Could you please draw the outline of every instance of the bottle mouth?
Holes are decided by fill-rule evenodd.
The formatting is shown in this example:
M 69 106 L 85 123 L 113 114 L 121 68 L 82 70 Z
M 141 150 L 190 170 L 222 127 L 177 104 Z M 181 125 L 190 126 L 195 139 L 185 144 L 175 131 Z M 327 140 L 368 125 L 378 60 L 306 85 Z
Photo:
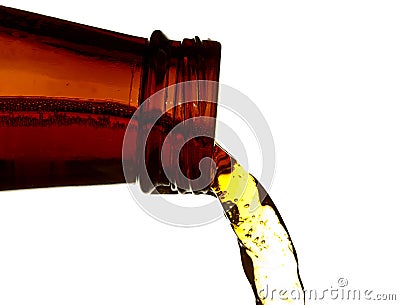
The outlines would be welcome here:
M 213 153 L 217 110 L 219 67 L 220 62 L 221 46 L 219 42 L 208 40 L 202 41 L 197 37 L 180 41 L 169 40 L 162 32 L 157 30 L 152 33 L 148 46 L 149 50 L 144 60 L 144 69 L 138 116 L 138 140 L 136 156 L 138 160 L 138 178 L 142 191 L 149 193 L 203 193 L 208 192 L 209 181 L 213 170 L 210 161 Z

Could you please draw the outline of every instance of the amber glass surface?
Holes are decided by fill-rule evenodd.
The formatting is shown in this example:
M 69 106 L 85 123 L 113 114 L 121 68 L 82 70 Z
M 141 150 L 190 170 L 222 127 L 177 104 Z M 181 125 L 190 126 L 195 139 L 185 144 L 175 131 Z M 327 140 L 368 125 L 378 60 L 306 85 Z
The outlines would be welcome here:
M 121 155 L 124 134 L 131 116 L 143 101 L 158 90 L 179 81 L 198 79 L 218 80 L 220 44 L 210 41 L 190 40 L 192 45 L 188 47 L 184 43 L 169 40 L 159 31 L 154 32 L 150 40 L 117 33 L 27 12 L 0 6 L 0 189 L 5 189 L 124 182 Z M 146 148 L 146 169 L 155 185 L 171 187 L 171 183 L 167 181 L 160 166 L 160 148 L 167 132 L 178 122 L 194 115 L 216 116 L 216 107 L 212 103 L 196 101 L 201 111 L 196 113 L 186 106 L 180 107 L 176 96 L 171 95 L 162 103 L 173 102 L 175 107 L 169 112 L 153 127 L 146 145 L 136 140 L 131 155 L 132 160 L 137 157 L 137 150 Z M 199 161 L 205 154 L 211 156 L 213 141 L 203 142 L 195 141 L 197 146 L 191 146 L 190 155 Z M 189 155 L 185 152 L 181 154 L 182 170 L 188 177 L 195 176 L 198 166 L 188 159 Z M 150 109 L 145 109 L 144 116 L 151 116 L 154 111 L 165 111 L 165 104 L 151 104 Z M 135 131 L 149 127 L 139 119 L 132 123 Z M 141 188 L 146 191 L 152 191 L 144 181 Z

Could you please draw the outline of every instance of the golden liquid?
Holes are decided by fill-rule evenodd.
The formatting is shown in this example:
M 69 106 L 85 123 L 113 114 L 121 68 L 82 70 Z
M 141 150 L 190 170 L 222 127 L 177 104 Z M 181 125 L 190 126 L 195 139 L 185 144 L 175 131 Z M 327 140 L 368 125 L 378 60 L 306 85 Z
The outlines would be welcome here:
M 267 193 L 255 178 L 222 149 L 216 146 L 213 158 L 217 167 L 217 174 L 212 187 L 221 203 L 234 231 L 238 239 L 243 267 L 255 295 L 257 305 L 272 304 L 304 304 L 304 296 L 302 283 L 299 274 L 297 256 L 289 234 L 276 207 Z

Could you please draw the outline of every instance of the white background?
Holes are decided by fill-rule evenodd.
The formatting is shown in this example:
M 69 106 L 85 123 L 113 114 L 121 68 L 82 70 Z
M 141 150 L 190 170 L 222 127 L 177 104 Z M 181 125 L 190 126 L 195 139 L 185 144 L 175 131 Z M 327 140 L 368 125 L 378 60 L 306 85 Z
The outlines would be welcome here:
M 348 278 L 350 288 L 369 289 L 400 294 L 398 287 L 399 261 L 400 254 L 397 235 L 399 228 L 398 216 L 400 171 L 399 117 L 400 89 L 400 6 L 397 1 L 271 1 L 260 2 L 216 1 L 107 1 L 36 1 L 1 1 L 2 4 L 143 37 L 149 37 L 153 30 L 160 29 L 171 39 L 191 38 L 195 35 L 220 41 L 223 45 L 220 81 L 245 93 L 260 107 L 269 123 L 275 140 L 277 161 L 275 179 L 270 193 L 282 214 L 292 236 L 299 256 L 302 279 L 307 289 L 336 287 L 338 277 Z M 189 229 L 175 228 L 157 222 L 142 212 L 133 202 L 125 185 L 74 188 L 63 188 L 0 193 L 0 304 L 229 304 L 234 305 L 253 304 L 253 297 L 242 270 L 237 245 L 228 223 L 223 219 L 204 227 Z

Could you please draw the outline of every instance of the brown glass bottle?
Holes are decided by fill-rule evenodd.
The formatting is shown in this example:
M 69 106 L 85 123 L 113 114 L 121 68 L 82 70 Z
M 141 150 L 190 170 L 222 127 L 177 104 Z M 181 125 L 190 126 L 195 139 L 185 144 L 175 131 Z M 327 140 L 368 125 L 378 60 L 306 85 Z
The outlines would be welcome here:
M 207 130 L 208 137 L 202 136 L 186 141 L 197 131 L 189 127 L 180 132 L 172 129 L 180 123 L 196 117 L 216 118 L 217 82 L 219 75 L 220 43 L 208 40 L 186 39 L 181 42 L 168 40 L 160 31 L 155 31 L 149 40 L 108 31 L 0 6 L 0 190 L 39 187 L 98 184 L 125 182 L 125 170 L 129 169 L 129 182 L 139 181 L 143 191 L 152 193 L 154 185 L 160 193 L 187 192 L 209 192 L 219 199 L 238 239 L 243 267 L 256 297 L 256 304 L 267 304 L 266 285 L 296 290 L 300 296 L 292 303 L 304 304 L 303 287 L 298 272 L 297 255 L 283 220 L 271 199 L 256 179 L 244 170 L 236 160 L 214 143 L 215 121 L 198 120 L 194 129 Z M 163 169 L 178 167 L 176 163 L 161 164 L 161 149 L 167 147 L 167 157 L 174 157 L 180 143 L 186 143 L 179 155 L 179 167 L 186 178 L 168 179 Z M 177 87 L 165 90 L 161 97 L 153 98 L 153 94 L 172 85 L 188 81 L 199 81 L 198 85 Z M 214 159 L 216 168 L 200 173 L 199 162 L 207 158 Z M 210 182 L 204 189 L 197 188 L 193 181 L 202 176 Z M 168 134 L 173 134 L 173 141 L 166 144 L 165 140 Z M 201 80 L 215 81 L 202 86 Z
M 38 187 L 116 183 L 125 181 L 121 156 L 124 134 L 129 123 L 138 139 L 131 148 L 132 168 L 141 156 L 137 151 L 145 149 L 144 160 L 152 183 L 161 192 L 171 192 L 171 184 L 162 170 L 160 153 L 165 136 L 178 123 L 192 117 L 201 116 L 216 117 L 217 87 L 208 88 L 207 101 L 194 99 L 192 103 L 181 104 L 179 99 L 197 95 L 192 92 L 172 93 L 164 101 L 151 103 L 140 111 L 143 119 L 164 113 L 152 128 L 146 144 L 140 142 L 140 131 L 147 128 L 146 119 L 129 122 L 137 108 L 149 97 L 159 90 L 180 82 L 192 80 L 206 80 L 217 81 L 219 76 L 220 44 L 211 40 L 186 39 L 182 42 L 168 40 L 159 30 L 153 33 L 150 40 L 117 33 L 14 9 L 0 6 L 0 190 Z M 198 164 L 201 159 L 212 156 L 214 141 L 209 138 L 197 138 L 188 142 L 181 151 L 179 161 L 183 173 L 191 180 L 199 176 Z M 152 186 L 143 179 L 141 186 L 144 191 L 152 192 Z M 166 112 L 166 102 L 173 103 L 173 108 Z M 215 125 L 204 126 L 214 132 Z M 135 176 L 140 180 L 140 170 Z M 188 186 L 182 192 L 192 189 Z

